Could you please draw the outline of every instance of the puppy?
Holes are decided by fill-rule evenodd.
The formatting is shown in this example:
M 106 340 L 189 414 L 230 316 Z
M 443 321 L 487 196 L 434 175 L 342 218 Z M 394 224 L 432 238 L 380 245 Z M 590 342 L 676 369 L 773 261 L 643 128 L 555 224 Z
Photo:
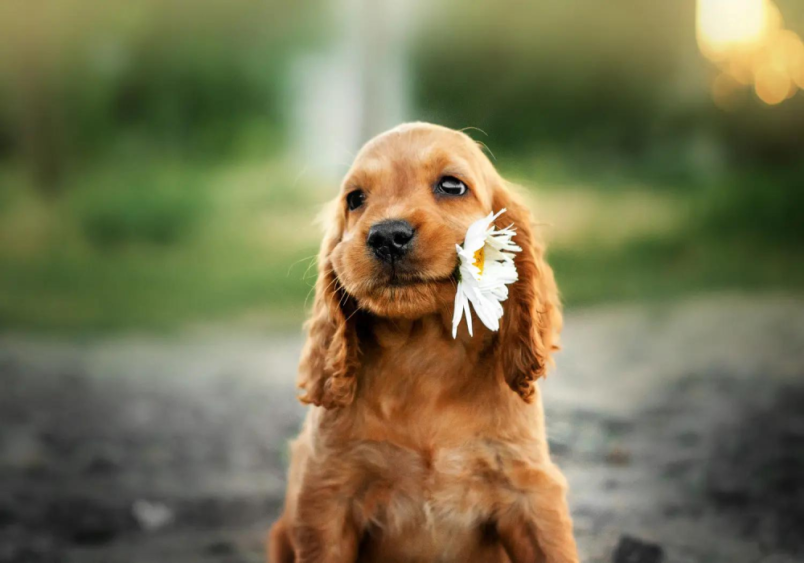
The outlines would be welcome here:
M 272 563 L 309 562 L 346 563 L 350 562 L 565 563 L 578 561 L 567 504 L 565 479 L 549 458 L 542 404 L 536 380 L 546 373 L 563 321 L 552 270 L 544 260 L 544 250 L 534 235 L 529 212 L 474 142 L 462 133 L 433 124 L 405 124 L 372 139 L 359 153 L 329 211 L 328 228 L 320 250 L 315 300 L 299 371 L 300 400 L 311 405 L 300 436 L 293 442 L 285 509 L 269 534 L 269 559 Z M 451 322 L 456 291 L 457 245 L 462 243 L 470 223 L 504 207 L 507 211 L 496 222 L 500 228 L 514 224 L 514 241 L 523 250 L 514 256 L 519 278 L 511 287 L 498 333 L 486 329 L 475 316 L 473 337 L 463 322 L 453 340 Z

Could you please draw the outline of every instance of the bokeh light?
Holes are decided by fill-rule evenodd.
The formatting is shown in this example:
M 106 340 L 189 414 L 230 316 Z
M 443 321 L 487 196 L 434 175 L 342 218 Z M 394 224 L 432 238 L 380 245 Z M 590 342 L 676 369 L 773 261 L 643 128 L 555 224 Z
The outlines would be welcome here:
M 752 86 L 758 98 L 769 105 L 779 104 L 793 97 L 804 82 L 804 43 L 796 33 L 784 28 L 784 19 L 778 7 L 772 0 L 697 0 L 697 36 L 699 48 L 705 56 L 719 67 L 721 73 L 712 83 L 712 94 L 716 104 L 721 108 L 730 109 L 735 98 L 734 82 L 747 86 Z
M 698 22 L 698 39 L 701 49 L 706 56 L 714 60 L 721 60 L 727 58 L 736 50 L 740 50 L 758 43 L 761 39 L 765 30 L 765 18 L 766 12 L 763 0 L 699 0 L 697 12 Z
M 791 89 L 792 83 L 789 76 L 782 70 L 771 65 L 766 65 L 759 69 L 756 74 L 755 90 L 757 95 L 761 100 L 770 105 L 774 105 L 780 103 L 788 98 Z

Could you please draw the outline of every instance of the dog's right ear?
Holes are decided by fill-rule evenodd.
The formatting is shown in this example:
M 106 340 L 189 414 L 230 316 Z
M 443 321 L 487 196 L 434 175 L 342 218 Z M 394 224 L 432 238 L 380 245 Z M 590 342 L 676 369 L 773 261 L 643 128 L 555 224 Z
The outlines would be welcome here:
M 354 398 L 356 386 L 356 373 L 359 365 L 356 333 L 354 325 L 350 320 L 356 306 L 352 299 L 345 293 L 334 270 L 330 257 L 331 253 L 341 239 L 344 219 L 338 200 L 325 210 L 327 228 L 318 257 L 318 277 L 315 288 L 315 298 L 312 313 L 306 325 L 308 335 L 302 354 L 299 368 L 298 385 L 303 393 L 299 398 L 303 403 L 332 408 L 345 406 L 351 403 Z
M 509 386 L 527 402 L 531 402 L 535 394 L 535 380 L 546 374 L 548 366 L 552 363 L 552 353 L 559 349 L 559 336 L 562 326 L 561 305 L 553 273 L 544 256 L 544 247 L 536 236 L 529 210 L 522 200 L 505 181 L 498 177 L 493 198 L 493 210 L 508 209 L 497 222 L 501 228 L 512 224 L 517 231 L 512 241 L 523 249 L 513 258 L 517 268 L 518 280 L 510 286 L 510 296 L 504 304 L 505 312 L 501 322 L 498 340 L 498 349 L 502 359 L 504 377 Z

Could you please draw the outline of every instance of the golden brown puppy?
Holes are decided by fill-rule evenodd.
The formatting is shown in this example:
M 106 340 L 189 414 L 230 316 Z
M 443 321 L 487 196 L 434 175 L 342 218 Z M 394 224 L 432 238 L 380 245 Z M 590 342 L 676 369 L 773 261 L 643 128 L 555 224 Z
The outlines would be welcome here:
M 578 561 L 565 494 L 565 479 L 549 458 L 541 399 L 535 382 L 545 371 L 557 346 L 562 319 L 553 274 L 534 235 L 529 213 L 474 142 L 463 133 L 432 125 L 417 123 L 403 125 L 373 139 L 360 151 L 334 203 L 320 254 L 314 307 L 300 366 L 301 401 L 311 404 L 303 430 L 293 445 L 285 510 L 270 532 L 268 557 L 272 563 L 307 562 L 562 562 Z M 472 222 L 504 207 L 508 211 L 496 221 L 501 228 L 513 223 L 517 232 L 514 240 L 523 250 L 514 258 L 520 279 L 511 285 L 499 332 L 490 332 L 475 317 L 473 338 L 463 322 L 454 340 L 451 331 L 457 261 L 456 250 Z

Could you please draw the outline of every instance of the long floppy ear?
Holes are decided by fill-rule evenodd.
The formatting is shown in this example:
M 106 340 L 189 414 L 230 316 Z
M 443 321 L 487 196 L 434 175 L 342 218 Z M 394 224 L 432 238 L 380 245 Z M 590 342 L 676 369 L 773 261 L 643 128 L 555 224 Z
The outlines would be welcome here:
M 523 249 L 515 258 L 518 274 L 518 281 L 511 285 L 508 300 L 503 304 L 505 310 L 501 323 L 497 350 L 500 355 L 505 379 L 509 386 L 527 402 L 531 401 L 534 395 L 535 380 L 546 374 L 548 366 L 552 363 L 552 353 L 559 349 L 559 335 L 562 325 L 561 306 L 552 270 L 544 258 L 544 246 L 535 235 L 530 213 L 522 199 L 500 178 L 496 184 L 493 199 L 493 210 L 508 209 L 496 221 L 497 227 L 506 227 L 512 223 L 517 231 L 513 241 Z
M 328 211 L 331 217 L 318 257 L 318 277 L 315 288 L 315 298 L 312 313 L 306 324 L 308 336 L 302 352 L 299 368 L 298 386 L 304 392 L 299 398 L 303 403 L 330 408 L 345 406 L 351 403 L 355 395 L 357 370 L 359 365 L 356 333 L 354 323 L 351 319 L 355 310 L 355 305 L 350 297 L 346 295 L 338 280 L 330 258 L 331 253 L 340 240 L 342 232 L 342 219 L 337 212 L 337 206 L 333 204 Z

